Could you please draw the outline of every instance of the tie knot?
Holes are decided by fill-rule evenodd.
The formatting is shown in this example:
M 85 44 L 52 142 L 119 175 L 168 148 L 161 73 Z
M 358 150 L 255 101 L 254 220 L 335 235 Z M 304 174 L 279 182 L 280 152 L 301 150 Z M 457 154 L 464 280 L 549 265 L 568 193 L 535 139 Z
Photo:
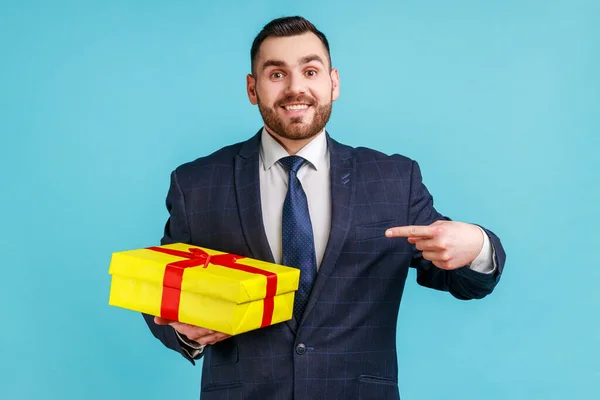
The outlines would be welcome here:
M 288 156 L 280 159 L 279 162 L 290 172 L 294 172 L 292 173 L 296 174 L 300 168 L 306 160 L 303 158 L 299 156 Z

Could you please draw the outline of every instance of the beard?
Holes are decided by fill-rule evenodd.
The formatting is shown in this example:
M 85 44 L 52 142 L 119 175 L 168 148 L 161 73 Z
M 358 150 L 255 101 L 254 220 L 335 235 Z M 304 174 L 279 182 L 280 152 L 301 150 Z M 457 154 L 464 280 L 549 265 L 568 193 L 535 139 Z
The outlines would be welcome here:
M 258 107 L 265 125 L 269 128 L 276 134 L 284 138 L 292 140 L 302 140 L 311 138 L 322 132 L 330 117 L 332 109 L 332 104 L 331 100 L 328 104 L 319 105 L 315 99 L 306 95 L 289 96 L 277 101 L 273 107 L 263 104 L 257 94 Z M 289 124 L 282 118 L 278 116 L 277 109 L 283 105 L 291 102 L 301 102 L 307 104 L 314 109 L 313 117 L 311 123 L 305 123 L 306 116 L 301 116 L 291 117 Z

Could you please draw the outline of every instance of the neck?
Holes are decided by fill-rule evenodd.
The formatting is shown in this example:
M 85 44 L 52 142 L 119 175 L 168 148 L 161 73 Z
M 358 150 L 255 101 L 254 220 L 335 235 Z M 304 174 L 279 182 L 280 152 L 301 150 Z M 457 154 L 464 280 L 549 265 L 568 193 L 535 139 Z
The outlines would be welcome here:
M 313 140 L 318 134 L 305 139 L 293 139 L 285 138 L 273 132 L 270 128 L 265 125 L 265 128 L 268 134 L 272 137 L 287 151 L 289 155 L 293 155 L 297 154 L 300 150 Z

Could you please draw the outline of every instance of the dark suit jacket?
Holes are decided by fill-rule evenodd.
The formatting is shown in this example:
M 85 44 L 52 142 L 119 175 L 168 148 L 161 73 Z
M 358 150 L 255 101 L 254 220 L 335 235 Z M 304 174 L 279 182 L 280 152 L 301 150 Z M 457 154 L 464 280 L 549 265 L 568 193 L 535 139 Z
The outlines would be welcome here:
M 412 224 L 425 225 L 445 218 L 434 209 L 431 195 L 423 184 L 417 163 L 400 155 L 388 156 L 368 148 L 350 148 L 328 137 L 331 172 L 332 219 L 329 241 L 303 319 L 290 321 L 239 335 L 205 348 L 202 375 L 201 399 L 398 399 L 396 337 L 397 315 L 409 266 L 417 269 L 417 282 L 424 286 L 449 292 L 460 300 L 482 298 L 491 292 L 499 280 L 506 259 L 500 240 L 490 231 L 486 231 L 495 250 L 496 272 L 487 276 L 465 267 L 452 271 L 441 270 L 422 258 L 419 251 L 404 238 L 389 239 L 384 236 L 385 228 Z M 223 148 L 215 153 L 179 167 L 172 173 L 167 205 L 170 215 L 161 244 L 182 242 L 272 262 L 273 258 L 264 230 L 260 204 L 259 165 L 260 132 L 248 141 Z M 152 317 L 144 315 L 153 334 L 169 348 L 179 352 L 188 359 L 171 327 L 155 325 Z

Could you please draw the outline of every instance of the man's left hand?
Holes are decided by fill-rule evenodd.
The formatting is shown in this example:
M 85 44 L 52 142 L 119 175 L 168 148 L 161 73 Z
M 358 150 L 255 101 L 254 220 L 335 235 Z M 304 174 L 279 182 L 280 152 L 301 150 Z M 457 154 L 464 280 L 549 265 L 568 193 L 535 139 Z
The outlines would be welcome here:
M 421 251 L 424 258 L 430 261 L 439 268 L 447 270 L 453 270 L 471 264 L 479 254 L 482 248 L 484 241 L 481 230 L 476 225 L 454 221 L 437 221 L 428 226 L 406 226 L 390 228 L 384 233 L 388 237 L 405 237 Z

